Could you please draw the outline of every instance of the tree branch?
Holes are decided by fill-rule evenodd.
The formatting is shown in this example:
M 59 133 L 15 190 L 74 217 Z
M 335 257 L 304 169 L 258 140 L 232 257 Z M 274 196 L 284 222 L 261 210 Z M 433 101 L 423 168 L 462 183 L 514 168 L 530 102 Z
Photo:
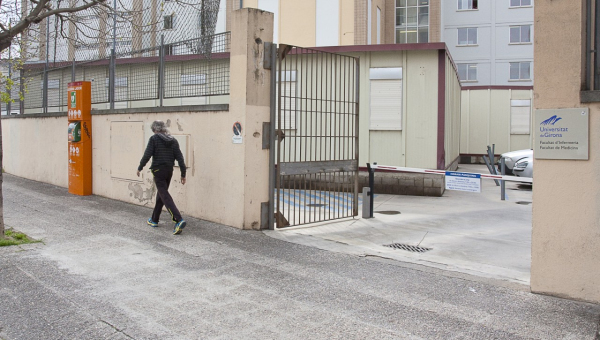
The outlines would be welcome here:
M 28 0 L 32 3 L 36 5 L 27 16 L 23 18 L 14 26 L 8 29 L 4 27 L 0 33 L 0 52 L 9 47 L 13 38 L 24 31 L 33 23 L 39 23 L 46 18 L 52 16 L 61 16 L 65 13 L 73 13 L 82 11 L 95 6 L 102 6 L 107 0 L 93 0 L 78 7 L 66 8 L 59 8 L 51 9 L 51 0 Z
M 106 2 L 106 0 L 93 0 L 88 3 L 78 7 L 68 8 L 58 8 L 47 11 L 42 14 L 38 16 L 34 22 L 37 23 L 50 16 L 56 15 L 60 15 L 64 13 L 73 13 L 81 11 L 97 5 L 100 5 Z

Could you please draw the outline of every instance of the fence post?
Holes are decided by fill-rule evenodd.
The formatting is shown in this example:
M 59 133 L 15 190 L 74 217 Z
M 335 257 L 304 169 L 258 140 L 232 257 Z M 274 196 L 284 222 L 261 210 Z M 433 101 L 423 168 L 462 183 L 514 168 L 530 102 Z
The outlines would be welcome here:
M 159 74 L 158 78 L 159 82 L 158 92 L 159 102 L 159 106 L 161 107 L 163 106 L 164 92 L 164 75 L 165 61 L 164 38 L 164 34 L 161 34 L 161 39 L 159 51 L 159 66 L 158 70 Z
M 44 68 L 43 83 L 43 91 L 42 95 L 43 101 L 42 107 L 43 105 L 43 113 L 47 113 L 48 111 L 48 65 L 46 64 Z
M 76 76 L 76 63 L 75 59 L 73 59 L 72 66 L 71 82 L 75 82 Z
M 12 91 L 12 87 L 14 84 L 13 82 L 9 88 L 7 88 L 8 99 L 6 106 L 6 115 L 11 115 L 11 109 Z M 8 79 L 13 80 L 12 73 L 12 65 L 9 61 L 8 70 Z
M 46 43 L 45 50 L 46 48 L 45 56 L 45 60 L 43 82 L 43 92 L 42 96 L 43 100 L 43 112 L 46 113 L 48 112 L 48 79 L 49 57 L 49 30 L 50 16 L 44 20 L 46 20 L 46 33 L 45 31 L 46 39 Z
M 111 55 L 109 65 L 109 97 L 110 109 L 114 109 L 115 105 L 115 65 L 116 59 L 115 55 L 115 51 L 114 47 L 111 51 Z M 103 85 L 98 84 L 101 86 Z
M 20 114 L 24 114 L 25 95 L 24 91 L 25 87 L 24 78 L 25 73 L 23 69 L 21 69 L 20 72 L 20 77 L 19 94 L 20 92 L 19 99 L 19 110 Z M 22 96 L 22 101 L 21 99 Z

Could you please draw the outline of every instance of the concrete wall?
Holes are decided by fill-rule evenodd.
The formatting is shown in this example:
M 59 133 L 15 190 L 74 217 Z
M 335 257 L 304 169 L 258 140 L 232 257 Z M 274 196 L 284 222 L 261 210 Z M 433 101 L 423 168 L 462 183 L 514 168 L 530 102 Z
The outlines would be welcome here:
M 447 54 L 443 50 L 440 54 L 441 62 L 445 63 L 444 108 L 444 124 L 444 168 L 455 170 L 457 166 L 459 153 L 461 126 L 461 87 L 459 79 L 455 69 L 454 69 L 452 61 Z
M 263 42 L 272 40 L 273 14 L 258 10 L 248 9 L 233 13 L 231 44 L 231 101 L 229 106 L 213 107 L 175 108 L 134 109 L 106 111 L 94 111 L 92 123 L 93 147 L 93 190 L 95 194 L 150 207 L 154 205 L 155 188 L 147 165 L 141 179 L 134 176 L 148 139 L 151 135 L 149 127 L 152 121 L 159 119 L 167 122 L 172 132 L 179 140 L 188 166 L 188 183 L 184 186 L 176 182 L 179 178 L 177 171 L 170 190 L 183 214 L 246 229 L 260 229 L 261 219 L 261 202 L 269 201 L 268 182 L 268 150 L 262 150 L 262 123 L 270 120 L 270 71 L 263 68 Z M 6 172 L 23 177 L 67 187 L 67 119 L 66 112 L 46 115 L 13 116 L 3 120 L 4 164 Z M 235 122 L 241 122 L 243 144 L 232 144 L 232 127 Z
M 322 46 L 354 45 L 355 41 L 355 0 L 306 0 L 302 1 L 288 0 L 247 0 L 243 2 L 244 8 L 257 8 L 275 13 L 275 23 L 274 42 L 284 44 L 307 47 Z M 231 14 L 240 6 L 238 2 L 227 6 L 227 26 L 231 25 Z M 324 19 L 319 22 L 319 18 Z
M 406 109 L 407 116 L 405 121 L 404 130 L 406 134 L 406 167 L 437 169 L 438 106 L 438 95 L 439 88 L 438 84 L 439 58 L 438 53 L 427 53 L 427 51 L 414 51 L 406 72 L 407 92 L 405 97 L 407 102 Z
M 537 1 L 535 5 L 536 38 L 535 49 L 535 109 L 572 108 L 589 107 L 589 160 L 585 161 L 535 159 L 535 183 L 533 193 L 533 221 L 532 244 L 531 288 L 533 292 L 555 295 L 600 303 L 600 208 L 600 156 L 598 148 L 600 144 L 600 102 L 581 104 L 580 93 L 582 88 L 583 60 L 585 53 L 585 1 Z M 556 69 L 556 65 L 561 65 L 560 71 Z M 561 52 L 557 53 L 557 45 Z
M 18 176 L 59 186 L 68 187 L 68 161 L 67 114 L 61 116 L 30 119 L 14 119 L 20 116 L 8 116 L 13 119 L 6 119 L 3 116 L 2 127 L 3 167 L 6 173 L 13 174 Z
M 355 37 L 354 26 L 355 1 L 350 0 L 340 0 L 340 32 L 339 30 L 340 37 L 340 41 L 339 45 L 353 45 Z
M 486 154 L 486 147 L 495 143 L 495 154 L 511 151 L 532 148 L 533 140 L 531 132 L 527 134 L 511 134 L 511 100 L 530 100 L 533 106 L 533 90 L 505 89 L 473 89 L 464 88 L 461 93 L 461 102 L 460 155 L 481 155 Z M 531 112 L 531 126 L 533 130 L 533 112 Z

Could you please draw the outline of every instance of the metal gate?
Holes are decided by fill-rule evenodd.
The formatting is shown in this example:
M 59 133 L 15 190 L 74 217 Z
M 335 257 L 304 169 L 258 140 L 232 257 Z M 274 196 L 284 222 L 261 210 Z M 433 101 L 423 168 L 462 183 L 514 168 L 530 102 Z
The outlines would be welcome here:
M 358 58 L 282 44 L 277 51 L 275 94 L 276 119 L 274 129 L 275 160 L 274 203 L 275 227 L 280 228 L 349 217 L 358 215 L 358 139 L 359 67 Z

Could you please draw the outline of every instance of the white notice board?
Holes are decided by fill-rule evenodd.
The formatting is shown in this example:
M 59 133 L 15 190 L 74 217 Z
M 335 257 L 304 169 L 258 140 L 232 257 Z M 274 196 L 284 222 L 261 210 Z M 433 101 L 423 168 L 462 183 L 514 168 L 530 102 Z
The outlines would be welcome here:
M 445 174 L 445 188 L 449 190 L 464 191 L 481 193 L 481 178 L 480 174 L 467 173 L 447 171 Z

